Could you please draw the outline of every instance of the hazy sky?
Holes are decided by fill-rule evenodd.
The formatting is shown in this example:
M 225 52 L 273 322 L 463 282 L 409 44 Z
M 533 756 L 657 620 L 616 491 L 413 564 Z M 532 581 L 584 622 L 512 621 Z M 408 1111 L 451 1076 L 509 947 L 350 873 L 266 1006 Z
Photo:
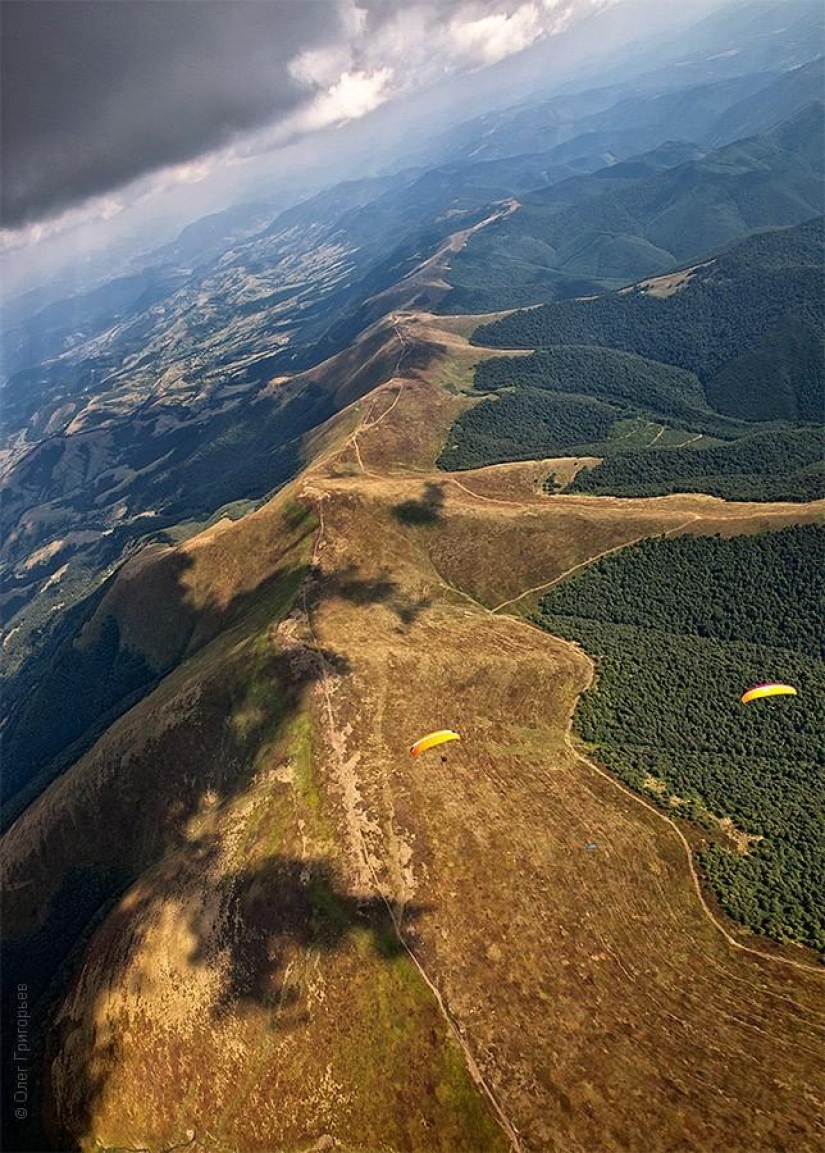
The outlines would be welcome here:
M 135 228 L 137 222 L 193 218 L 237 198 L 302 181 L 308 159 L 317 166 L 344 154 L 342 125 L 357 123 L 380 107 L 403 110 L 451 84 L 457 91 L 454 112 L 476 115 L 471 97 L 492 77 L 528 50 L 545 49 L 574 37 L 597 44 L 612 20 L 613 34 L 621 19 L 640 36 L 657 16 L 660 23 L 730 0 L 681 0 L 677 12 L 674 0 L 0 0 L 2 58 L 0 65 L 2 132 L 0 254 L 5 253 L 6 295 L 18 279 L 36 279 L 35 266 L 51 253 L 85 252 Z
M 483 68 L 621 0 L 5 0 L 2 7 L 2 225 L 9 230 L 43 220 L 94 197 L 102 198 L 96 207 L 104 218 L 121 210 L 118 189 L 154 173 L 161 184 L 200 180 L 212 166 L 363 115 L 383 103 L 459 71 Z

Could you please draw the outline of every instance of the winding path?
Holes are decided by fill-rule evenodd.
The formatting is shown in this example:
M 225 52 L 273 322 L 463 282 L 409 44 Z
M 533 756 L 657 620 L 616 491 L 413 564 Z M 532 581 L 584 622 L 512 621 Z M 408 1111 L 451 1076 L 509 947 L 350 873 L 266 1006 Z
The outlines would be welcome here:
M 548 582 L 532 587 L 496 606 L 489 611 L 495 613 L 504 608 L 516 603 L 534 593 L 549 589 L 576 572 L 591 565 L 602 558 L 623 549 L 631 546 L 649 538 L 651 534 L 647 532 L 642 535 L 606 549 L 569 568 L 559 575 Z M 693 513 L 687 520 L 665 531 L 661 536 L 667 536 L 679 532 L 698 519 L 702 519 L 700 513 Z
M 728 943 L 737 949 L 772 963 L 789 966 L 825 977 L 825 968 L 779 955 L 771 954 L 744 944 L 731 935 L 706 900 L 695 864 L 691 847 L 677 823 L 637 793 L 625 787 L 614 775 L 603 769 L 580 753 L 572 741 L 572 716 L 566 739 L 566 744 L 574 758 L 608 781 L 623 794 L 650 811 L 671 827 L 684 847 L 690 876 L 703 913 Z M 527 589 L 490 609 L 464 590 L 456 588 L 444 580 L 444 585 L 468 600 L 484 613 L 496 614 L 538 592 L 548 590 L 578 571 L 585 569 L 600 559 L 647 539 L 651 534 L 646 533 L 611 547 L 569 568 L 551 580 Z M 358 460 L 364 474 L 377 479 L 377 474 L 370 472 L 363 464 L 357 444 L 357 435 L 379 424 L 395 407 L 403 390 L 403 380 L 392 404 L 373 422 L 365 418 L 345 444 L 355 443 Z M 526 502 L 492 497 L 474 491 L 453 476 L 447 474 L 443 480 L 454 485 L 475 500 L 527 509 L 533 506 Z M 689 517 L 660 535 L 667 536 L 677 534 L 704 517 L 700 513 L 691 513 Z M 403 347 L 394 371 L 399 370 L 407 344 L 398 328 L 397 316 L 393 318 L 393 325 Z M 769 516 L 785 515 L 772 509 L 759 515 Z M 528 621 L 519 618 L 530 627 L 535 627 Z
M 714 913 L 707 901 L 703 892 L 700 879 L 693 860 L 693 853 L 689 843 L 677 824 L 657 807 L 632 790 L 626 787 L 612 774 L 600 767 L 577 750 L 573 742 L 569 728 L 565 738 L 566 746 L 575 758 L 601 777 L 609 782 L 626 796 L 653 813 L 673 829 L 685 849 L 688 866 L 694 888 L 704 914 L 729 944 L 735 948 L 764 960 L 789 966 L 825 977 L 825 970 L 817 966 L 781 956 L 770 954 L 743 944 L 730 934 Z
M 303 589 L 303 603 L 311 650 L 318 664 L 328 738 L 344 793 L 345 812 L 351 846 L 358 860 L 362 882 L 380 898 L 387 911 L 396 938 L 433 997 L 463 1057 L 472 1080 L 487 1100 L 514 1153 L 524 1153 L 519 1133 L 483 1073 L 462 1030 L 435 983 L 403 933 L 402 913 L 383 889 L 370 853 L 358 807 L 357 779 L 344 754 L 346 737 L 336 717 L 330 685 L 334 673 L 319 642 L 311 615 L 307 581 Z M 690 845 L 677 823 L 646 799 L 622 784 L 615 776 L 582 754 L 573 742 L 573 721 L 572 714 L 563 740 L 572 758 L 669 826 L 684 849 L 690 880 L 703 914 L 732 948 L 766 961 L 823 976 L 823 970 L 815 965 L 766 952 L 743 943 L 730 933 L 706 899 Z M 391 320 L 401 347 L 391 378 L 380 387 L 381 395 L 395 385 L 393 401 L 376 417 L 372 417 L 379 397 L 376 392 L 365 413 L 341 447 L 324 458 L 323 464 L 340 457 L 351 445 L 361 474 L 372 479 L 383 479 L 365 465 L 358 438 L 388 418 L 405 392 L 405 381 L 399 376 L 409 344 L 402 332 L 397 312 Z M 525 590 L 490 609 L 464 590 L 446 586 L 486 614 L 494 615 L 536 593 L 547 590 L 596 561 L 650 537 L 649 531 L 605 550 L 569 568 L 551 580 Z M 475 501 L 526 509 L 535 506 L 522 501 L 492 497 L 474 491 L 454 476 L 446 475 L 442 481 L 456 486 Z M 312 556 L 312 571 L 318 572 L 318 560 L 327 537 L 323 506 L 328 493 L 314 491 L 320 521 Z M 704 517 L 701 512 L 695 512 L 663 533 L 667 536 L 678 534 Z M 537 627 L 516 614 L 512 619 L 531 628 Z M 592 684 L 593 666 L 588 657 Z

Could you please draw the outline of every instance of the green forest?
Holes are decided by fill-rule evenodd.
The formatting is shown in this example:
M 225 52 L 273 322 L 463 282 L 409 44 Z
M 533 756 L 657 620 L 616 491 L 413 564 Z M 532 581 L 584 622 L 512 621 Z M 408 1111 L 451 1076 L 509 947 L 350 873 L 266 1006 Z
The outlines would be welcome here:
M 474 385 L 478 391 L 493 392 L 511 388 L 534 388 L 591 395 L 614 402 L 631 404 L 639 408 L 674 418 L 713 420 L 713 414 L 708 411 L 702 387 L 694 374 L 626 352 L 597 346 L 580 346 L 572 345 L 537 351 L 530 357 L 498 357 L 483 361 L 476 367 Z
M 814 83 L 809 90 L 811 103 L 761 134 L 730 143 L 702 156 L 671 144 L 632 159 L 519 196 L 519 210 L 473 234 L 452 261 L 447 277 L 452 289 L 438 307 L 445 312 L 486 312 L 556 301 L 569 301 L 666 273 L 761 229 L 797 225 L 822 212 L 823 163 L 821 142 L 823 110 Z M 504 341 L 499 347 L 521 347 Z
M 821 420 L 825 374 L 821 338 L 825 314 L 821 269 L 825 253 L 825 221 L 821 218 L 795 227 L 753 235 L 696 268 L 685 285 L 669 295 L 656 295 L 643 286 L 589 300 L 565 301 L 514 314 L 476 329 L 471 342 L 487 347 L 546 348 L 558 345 L 600 345 L 630 352 L 695 373 L 716 405 L 724 402 L 727 412 L 743 419 Z M 767 343 L 772 351 L 771 372 L 753 377 L 750 353 Z
M 702 492 L 729 500 L 750 501 L 809 501 L 821 498 L 825 492 L 824 438 L 822 429 L 798 429 L 784 428 L 744 437 L 732 443 L 705 448 L 697 447 L 624 451 L 608 458 L 594 468 L 579 472 L 568 491 L 629 497 L 653 496 L 677 492 Z
M 693 373 L 615 349 L 572 345 L 540 350 L 529 357 L 488 358 L 476 367 L 474 388 L 490 398 L 459 416 L 437 464 L 444 469 L 466 469 L 506 461 L 561 455 L 595 455 L 605 458 L 600 465 L 578 472 L 568 491 L 634 497 L 698 491 L 733 501 L 810 501 L 825 494 L 824 436 L 822 426 L 755 425 L 713 412 L 705 402 L 701 384 Z
M 463 413 L 451 428 L 450 439 L 438 462 L 445 469 L 471 468 L 499 462 L 569 453 L 607 455 L 650 443 L 672 443 L 662 436 L 667 426 L 679 426 L 678 443 L 694 442 L 704 437 L 736 437 L 750 426 L 713 412 L 705 403 L 702 387 L 694 374 L 629 353 L 596 346 L 569 346 L 537 351 L 531 357 L 497 357 L 480 362 L 475 369 L 474 388 L 491 399 Z
M 608 437 L 622 413 L 613 406 L 586 396 L 569 396 L 547 391 L 525 388 L 509 393 L 468 410 L 452 425 L 448 443 L 438 458 L 439 467 L 449 470 L 466 469 L 500 462 L 538 458 L 577 452 L 584 455 Z
M 821 527 L 803 526 L 751 537 L 655 539 L 630 547 L 556 587 L 542 599 L 536 622 L 555 634 L 580 642 L 596 661 L 597 681 L 581 700 L 574 719 L 578 735 L 593 746 L 600 760 L 625 782 L 671 811 L 705 826 L 708 841 L 698 854 L 706 878 L 726 912 L 758 933 L 825 950 L 825 790 L 821 721 L 825 704 L 825 636 L 822 613 L 825 540 Z M 743 707 L 739 696 L 751 684 L 776 680 L 796 685 L 799 696 L 766 699 Z M 734 847 L 714 818 L 727 818 L 750 839 L 746 852 Z
M 592 455 L 606 458 L 598 467 L 578 473 L 570 491 L 623 496 L 649 496 L 680 492 L 702 492 L 732 500 L 807 501 L 825 496 L 825 468 L 822 463 L 825 440 L 825 352 L 822 339 L 825 315 L 821 268 L 825 253 L 825 220 L 820 218 L 798 226 L 755 234 L 690 270 L 676 290 L 648 284 L 592 299 L 562 302 L 514 314 L 475 330 L 473 344 L 495 347 L 533 347 L 532 357 L 493 357 L 476 366 L 474 389 L 490 398 L 457 418 L 438 463 L 444 469 L 465 469 L 506 461 L 557 455 Z

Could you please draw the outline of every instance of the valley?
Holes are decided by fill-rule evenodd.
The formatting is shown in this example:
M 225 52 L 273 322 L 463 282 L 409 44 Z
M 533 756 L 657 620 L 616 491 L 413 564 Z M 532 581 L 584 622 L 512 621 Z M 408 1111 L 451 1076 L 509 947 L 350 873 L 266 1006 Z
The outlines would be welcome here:
M 599 554 L 649 536 L 762 531 L 821 518 L 824 504 L 747 505 L 688 495 L 629 501 L 579 495 L 547 497 L 537 483 L 556 462 L 498 466 L 454 475 L 433 468 L 440 441 L 467 398 L 434 382 L 464 379 L 475 352 L 429 316 L 395 317 L 403 352 L 396 375 L 313 435 L 307 471 L 259 511 L 144 560 L 141 582 L 156 604 L 196 603 L 207 630 L 197 648 L 21 816 L 4 843 L 7 931 L 29 952 L 47 911 L 59 909 L 61 875 L 113 877 L 107 912 L 53 1021 L 44 1090 L 51 1132 L 84 1147 L 185 1143 L 210 1149 L 304 1147 L 326 1138 L 355 1149 L 385 1139 L 414 1149 L 644 1147 L 652 1124 L 667 1144 L 667 1125 L 709 1148 L 728 1148 L 731 1125 L 746 1125 L 755 1143 L 814 1145 L 819 1120 L 812 1100 L 821 1042 L 815 1009 L 822 979 L 814 963 L 722 926 L 697 884 L 688 843 L 672 822 L 593 765 L 570 741 L 571 712 L 594 673 L 584 651 L 513 616 L 547 584 Z M 446 763 L 409 761 L 411 735 L 449 721 L 463 736 Z M 151 652 L 154 625 L 114 585 L 109 605 L 135 649 Z M 406 356 L 423 330 L 434 338 L 430 351 L 422 371 L 405 369 Z M 177 1093 L 175 1067 L 204 1070 Z M 95 815 L 115 812 L 127 819 L 116 827 Z M 159 1077 L 151 1053 L 173 1062 Z
M 150 67 L 141 40 L 121 33 L 133 17 L 161 62 L 168 46 L 182 97 L 157 73 L 132 109 L 100 99 L 128 140 L 133 112 L 150 139 L 176 127 L 184 106 L 210 120 L 203 142 L 146 163 L 137 185 L 69 198 L 65 217 L 22 201 L 0 261 L 33 288 L 3 302 L 0 445 L 2 1023 L 8 1032 L 25 997 L 25 1108 L 12 1078 L 2 1079 L 2 1145 L 12 1153 L 672 1153 L 814 1153 L 823 1147 L 825 885 L 821 722 L 825 701 L 821 607 L 825 530 L 825 164 L 821 6 L 810 0 L 695 0 L 667 14 L 650 1 L 355 5 L 147 6 L 125 2 L 98 8 L 75 53 L 94 64 L 113 22 L 111 70 Z M 35 42 L 44 43 L 86 11 L 68 0 Z M 76 263 L 39 284 L 24 255 L 56 268 L 74 244 Z M 748 703 L 747 687 L 777 680 L 795 691 Z M 411 757 L 413 743 L 442 728 L 461 737 Z M 93 155 L 49 144 L 56 166 Z M 193 37 L 175 48 L 176 20 L 191 20 Z M 157 96 L 170 114 L 142 121 Z

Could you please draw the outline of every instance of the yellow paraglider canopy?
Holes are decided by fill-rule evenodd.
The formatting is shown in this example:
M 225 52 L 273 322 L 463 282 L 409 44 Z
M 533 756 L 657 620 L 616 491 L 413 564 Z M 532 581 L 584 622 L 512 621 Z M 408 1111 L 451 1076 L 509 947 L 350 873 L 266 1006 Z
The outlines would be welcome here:
M 422 753 L 433 747 L 440 745 L 446 742 L 460 740 L 460 734 L 448 729 L 432 732 L 421 738 L 410 747 L 410 753 L 413 757 L 417 757 Z
M 741 703 L 746 704 L 754 700 L 775 695 L 797 695 L 797 690 L 793 687 L 789 685 L 778 683 L 768 683 L 749 688 L 741 697 Z

